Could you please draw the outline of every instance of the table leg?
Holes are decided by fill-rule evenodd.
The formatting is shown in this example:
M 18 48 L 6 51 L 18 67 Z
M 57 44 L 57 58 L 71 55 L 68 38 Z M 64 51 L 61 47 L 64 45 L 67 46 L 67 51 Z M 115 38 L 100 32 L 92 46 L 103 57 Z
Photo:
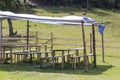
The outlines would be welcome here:
M 5 48 L 3 46 L 2 51 L 2 63 L 6 62 L 5 61 Z
M 62 51 L 62 65 L 61 67 L 63 70 L 64 66 L 64 51 Z
M 12 63 L 12 47 L 10 47 L 10 63 Z

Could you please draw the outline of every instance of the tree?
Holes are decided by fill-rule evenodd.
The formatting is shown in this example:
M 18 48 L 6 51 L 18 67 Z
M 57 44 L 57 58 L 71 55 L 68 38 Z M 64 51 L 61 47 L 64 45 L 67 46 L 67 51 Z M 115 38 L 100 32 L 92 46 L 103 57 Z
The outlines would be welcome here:
M 24 3 L 26 3 L 26 0 L 24 0 Z
M 96 7 L 100 6 L 99 5 L 99 0 L 96 0 Z
M 5 5 L 7 9 L 11 8 L 11 0 L 5 0 L 4 3 L 5 1 Z
M 90 7 L 90 3 L 89 2 L 91 1 L 87 0 L 86 1 L 86 6 L 88 10 Z
M 118 0 L 114 0 L 114 6 L 117 10 L 119 8 L 118 3 L 120 2 Z
M 9 36 L 11 37 L 17 34 L 17 30 L 14 34 L 12 23 L 10 18 L 7 19 L 8 23 L 9 31 Z

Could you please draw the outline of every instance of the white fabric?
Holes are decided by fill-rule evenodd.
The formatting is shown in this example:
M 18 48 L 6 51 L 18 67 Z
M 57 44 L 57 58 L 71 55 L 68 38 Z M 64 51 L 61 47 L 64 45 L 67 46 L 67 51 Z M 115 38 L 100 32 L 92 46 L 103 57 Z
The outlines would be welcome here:
M 72 16 L 58 17 L 51 17 L 43 16 L 39 16 L 28 14 L 16 14 L 12 12 L 6 11 L 0 11 L 0 16 L 3 17 L 14 19 L 27 20 L 31 21 L 44 23 L 55 24 L 64 24 L 68 25 L 66 24 L 75 25 L 81 25 L 81 22 L 84 22 L 84 25 L 88 26 L 92 24 L 90 23 L 95 23 L 96 21 L 90 18 L 88 18 L 84 16 Z

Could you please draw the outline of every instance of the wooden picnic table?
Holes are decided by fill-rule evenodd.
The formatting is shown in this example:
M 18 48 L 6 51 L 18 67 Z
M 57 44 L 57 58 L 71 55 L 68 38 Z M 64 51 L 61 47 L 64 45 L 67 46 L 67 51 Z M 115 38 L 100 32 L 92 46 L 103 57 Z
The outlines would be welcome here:
M 77 56 L 78 54 L 79 56 L 79 50 L 83 50 L 85 48 L 70 48 L 66 49 L 57 49 L 53 50 L 54 55 L 54 57 L 56 52 L 61 52 L 62 56 L 61 54 L 62 60 L 61 68 L 64 68 L 65 56 L 67 56 L 71 55 L 70 51 L 77 51 L 75 52 Z M 67 54 L 64 53 L 67 52 Z M 74 53 L 73 52 L 73 54 L 74 54 Z M 69 60 L 69 59 L 68 58 L 68 60 Z
M 1 51 L 2 55 L 2 63 L 6 62 L 5 61 L 5 54 L 6 56 L 6 60 L 8 56 L 9 53 L 10 55 L 10 63 L 12 63 L 13 57 L 12 55 L 14 54 L 16 58 L 16 54 L 18 56 L 22 55 L 26 55 L 30 54 L 30 61 L 32 61 L 32 55 L 33 51 L 31 50 L 25 50 L 26 47 L 34 47 L 36 45 L 2 45 L 2 53 Z M 13 48 L 23 48 L 23 50 L 13 51 Z M 10 50 L 8 50 L 6 52 L 6 48 Z M 15 59 L 14 58 L 14 60 L 15 60 Z

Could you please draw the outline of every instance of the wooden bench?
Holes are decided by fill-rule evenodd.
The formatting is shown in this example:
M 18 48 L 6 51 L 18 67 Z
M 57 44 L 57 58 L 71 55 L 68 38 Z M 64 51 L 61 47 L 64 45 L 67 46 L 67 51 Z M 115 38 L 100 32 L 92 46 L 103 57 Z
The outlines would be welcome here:
M 71 56 L 70 59 L 72 63 L 72 68 L 76 69 L 77 62 L 78 63 L 80 63 L 80 58 L 83 57 L 84 57 L 84 55 L 80 55 L 78 56 Z M 87 54 L 87 59 L 89 64 L 89 58 L 88 58 L 90 55 L 92 60 L 93 53 L 89 53 L 91 54 Z
M 7 51 L 1 52 L 2 54 L 2 63 L 8 63 L 9 59 L 11 64 L 13 61 L 12 61 L 13 59 L 15 64 L 16 60 L 17 62 L 20 61 L 20 56 L 25 55 L 32 54 L 34 52 L 32 51 L 27 50 L 23 51 Z M 10 55 L 9 57 L 7 56 Z M 13 58 L 14 55 L 14 59 Z
M 38 58 L 40 61 L 40 67 L 43 68 L 47 66 L 47 64 L 48 64 L 54 60 L 53 56 L 52 55 L 53 55 L 53 51 L 42 51 L 38 52 L 34 52 L 34 54 L 40 55 L 38 57 L 40 58 Z M 49 54 L 50 52 L 51 54 L 51 56 L 49 56 Z M 42 56 L 43 53 L 45 56 Z
M 64 60 L 65 63 L 65 57 L 66 55 L 68 59 L 71 55 L 75 54 L 72 52 L 68 54 L 69 53 L 62 55 L 55 55 L 55 53 L 51 51 L 48 51 L 53 54 L 50 56 L 41 57 L 40 60 L 40 67 L 46 67 L 43 65 L 51 63 L 52 67 L 55 67 L 55 65 L 57 62 L 58 64 L 59 58 L 63 58 L 61 59 Z M 46 53 L 44 54 L 48 53 L 48 52 L 37 52 L 41 54 Z M 62 63 L 63 63 L 64 62 L 62 62 Z

